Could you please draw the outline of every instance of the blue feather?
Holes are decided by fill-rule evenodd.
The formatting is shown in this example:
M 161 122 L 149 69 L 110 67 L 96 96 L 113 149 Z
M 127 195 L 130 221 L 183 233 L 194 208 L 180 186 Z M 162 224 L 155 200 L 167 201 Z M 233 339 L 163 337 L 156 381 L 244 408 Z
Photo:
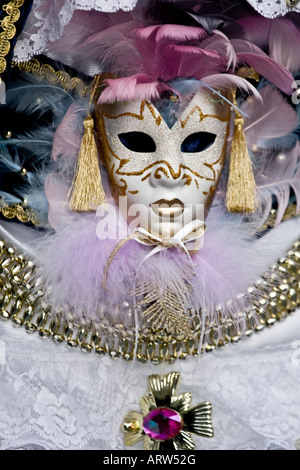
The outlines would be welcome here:
M 19 160 L 17 159 L 13 160 L 12 155 L 9 153 L 7 151 L 5 155 L 2 151 L 0 154 L 0 173 L 4 173 L 11 172 L 19 173 L 22 167 Z
M 0 191 L 0 206 L 7 205 L 13 205 L 23 202 L 21 201 L 23 200 L 18 197 L 4 191 Z
M 0 196 L 6 205 L 21 203 L 26 200 L 29 207 L 35 211 L 39 220 L 44 224 L 48 224 L 48 203 L 44 189 L 44 176 L 52 171 L 53 163 L 51 157 L 53 140 L 57 128 L 71 104 L 75 101 L 72 95 L 61 87 L 38 81 L 35 77 L 26 74 L 14 80 L 7 92 L 5 109 L 0 109 L 7 120 L 1 119 L 1 127 L 4 132 L 7 127 L 13 134 L 12 138 L 0 139 L 0 179 L 3 191 L 0 192 Z M 26 172 L 22 173 L 22 169 L 26 169 Z

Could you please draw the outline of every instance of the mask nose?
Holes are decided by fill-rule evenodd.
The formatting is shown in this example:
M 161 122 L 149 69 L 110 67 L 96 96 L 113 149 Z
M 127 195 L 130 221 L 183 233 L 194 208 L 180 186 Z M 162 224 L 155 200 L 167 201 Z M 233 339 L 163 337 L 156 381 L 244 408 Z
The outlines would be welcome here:
M 152 187 L 164 186 L 165 187 L 176 187 L 185 185 L 185 180 L 183 178 L 183 174 L 184 172 L 180 165 L 180 162 L 172 162 L 172 166 L 169 162 L 163 162 L 152 168 L 152 171 L 150 177 L 150 183 Z

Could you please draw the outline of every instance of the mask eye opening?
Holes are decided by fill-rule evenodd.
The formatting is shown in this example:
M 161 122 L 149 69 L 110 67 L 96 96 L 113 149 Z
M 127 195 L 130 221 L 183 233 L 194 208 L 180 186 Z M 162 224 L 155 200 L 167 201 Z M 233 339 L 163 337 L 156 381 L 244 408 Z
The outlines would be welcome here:
M 129 150 L 139 153 L 152 153 L 156 151 L 156 146 L 155 142 L 151 136 L 145 133 L 141 132 L 134 131 L 130 132 L 118 134 L 118 137 L 121 143 Z
M 213 145 L 217 136 L 215 134 L 207 132 L 197 132 L 191 134 L 187 137 L 185 139 L 182 143 L 181 148 L 181 153 L 198 153 L 202 152 L 207 149 Z

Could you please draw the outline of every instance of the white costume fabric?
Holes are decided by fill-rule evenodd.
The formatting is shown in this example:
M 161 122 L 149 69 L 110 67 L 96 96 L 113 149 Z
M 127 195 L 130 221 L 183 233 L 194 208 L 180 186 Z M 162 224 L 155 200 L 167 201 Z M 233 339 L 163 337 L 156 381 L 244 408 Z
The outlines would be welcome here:
M 164 374 L 174 371 L 182 373 L 178 392 L 192 392 L 192 407 L 204 401 L 211 401 L 213 408 L 212 414 L 215 436 L 211 439 L 194 437 L 197 450 L 295 450 L 300 436 L 300 401 L 299 397 L 300 377 L 300 311 L 295 311 L 285 320 L 234 344 L 230 344 L 211 352 L 169 365 L 140 364 L 136 360 L 132 363 L 106 356 L 97 356 L 94 352 L 86 353 L 79 350 L 69 350 L 65 344 L 56 344 L 52 340 L 40 338 L 37 333 L 27 333 L 24 328 L 16 329 L 9 320 L 0 322 L 0 429 L 1 449 L 18 449 L 76 450 L 87 449 L 110 450 L 131 450 L 124 443 L 120 426 L 128 410 L 140 411 L 139 400 L 147 391 L 147 377 L 152 374 Z M 289 246 L 290 240 L 299 238 L 299 221 L 295 219 L 283 224 L 281 228 L 283 250 Z M 11 243 L 16 240 L 23 231 L 14 232 L 15 239 L 7 236 L 10 223 L 2 223 L 1 236 Z M 143 442 L 134 446 L 133 450 L 143 449 Z M 22 236 L 24 247 L 26 237 Z
M 299 415 L 300 411 L 299 391 L 300 381 L 300 311 L 296 313 L 282 324 L 277 324 L 269 330 L 234 345 L 228 345 L 216 351 L 172 365 L 130 364 L 121 359 L 114 360 L 109 357 L 98 357 L 94 354 L 87 355 L 80 351 L 70 351 L 67 347 L 14 328 L 10 323 L 1 322 L 0 359 L 1 382 L 0 423 L 1 449 L 40 447 L 44 449 L 78 450 L 83 449 L 124 450 L 123 435 L 120 429 L 121 421 L 129 410 L 139 411 L 139 400 L 147 390 L 147 376 L 154 373 L 181 372 L 180 392 L 192 392 L 192 406 L 209 399 L 213 405 L 213 420 L 215 435 L 212 439 L 194 437 L 198 450 L 273 450 L 278 449 L 293 450 L 300 435 Z M 142 442 L 133 448 L 142 450 Z

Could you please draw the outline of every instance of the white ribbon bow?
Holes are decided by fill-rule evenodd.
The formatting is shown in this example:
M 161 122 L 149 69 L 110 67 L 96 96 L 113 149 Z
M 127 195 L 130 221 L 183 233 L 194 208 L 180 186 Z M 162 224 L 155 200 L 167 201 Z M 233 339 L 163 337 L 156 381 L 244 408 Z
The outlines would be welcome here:
M 155 245 L 155 248 L 146 255 L 140 264 L 137 271 L 138 272 L 142 264 L 153 255 L 159 252 L 174 247 L 181 248 L 187 255 L 194 269 L 194 265 L 191 258 L 190 253 L 194 253 L 200 249 L 196 246 L 189 250 L 186 246 L 188 243 L 200 241 L 200 238 L 205 234 L 206 227 L 203 221 L 197 219 L 192 221 L 183 227 L 169 239 L 157 237 L 152 234 L 145 229 L 140 227 L 136 228 L 130 236 L 119 242 L 112 252 L 109 257 L 104 271 L 103 282 L 103 287 L 106 288 L 106 283 L 108 276 L 108 272 L 111 264 L 121 248 L 130 240 L 134 240 L 144 245 L 152 246 Z
M 199 250 L 199 246 L 195 251 L 195 245 L 192 250 L 187 248 L 186 244 L 199 241 L 204 234 L 206 227 L 203 221 L 197 219 L 192 221 L 183 227 L 170 238 L 162 238 L 155 236 L 143 228 L 139 227 L 134 230 L 130 238 L 144 245 L 155 245 L 155 247 L 143 260 L 141 264 L 156 253 L 173 247 L 182 249 L 187 255 L 192 265 L 193 265 L 190 255 L 190 253 L 194 253 Z

